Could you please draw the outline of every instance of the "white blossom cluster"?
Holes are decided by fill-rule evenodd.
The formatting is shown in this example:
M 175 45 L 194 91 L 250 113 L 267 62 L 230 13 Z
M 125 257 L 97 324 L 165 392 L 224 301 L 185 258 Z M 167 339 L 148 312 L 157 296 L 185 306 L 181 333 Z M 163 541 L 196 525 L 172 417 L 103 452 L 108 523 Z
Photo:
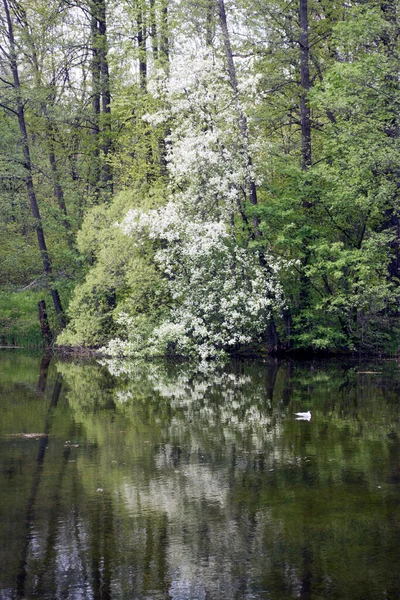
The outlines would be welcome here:
M 171 184 L 175 196 L 180 194 L 180 203 L 185 204 L 187 210 L 197 214 L 202 211 L 204 218 L 216 217 L 225 219 L 230 218 L 237 209 L 238 202 L 243 202 L 250 182 L 256 178 L 255 170 L 248 160 L 248 140 L 244 138 L 239 126 L 239 98 L 234 96 L 222 61 L 204 51 L 192 57 L 180 57 L 176 59 L 169 79 L 161 78 L 158 83 L 157 94 L 165 96 L 165 107 L 160 112 L 144 117 L 146 121 L 153 125 L 170 120 L 172 127 L 168 140 L 168 153 L 167 158 Z
M 147 353 L 153 355 L 164 354 L 167 347 L 179 354 L 188 355 L 194 354 L 203 359 L 220 356 L 226 352 L 261 340 L 272 309 L 283 302 L 281 288 L 278 281 L 279 265 L 266 255 L 262 264 L 259 256 L 239 246 L 229 233 L 226 225 L 220 221 L 187 221 L 183 208 L 170 201 L 165 207 L 145 213 L 137 210 L 129 211 L 121 226 L 126 233 L 135 237 L 139 245 L 143 239 L 158 240 L 160 246 L 154 257 L 161 271 L 165 274 L 174 304 L 167 319 L 154 329 L 147 342 Z M 142 353 L 144 348 L 142 339 L 135 329 L 135 318 L 121 316 L 124 328 L 131 332 L 128 341 L 112 340 L 107 351 L 113 355 Z
M 156 257 L 164 271 L 168 275 L 172 298 L 176 300 L 176 307 L 172 310 L 170 319 L 154 331 L 154 343 L 170 340 L 178 345 L 178 351 L 190 349 L 193 344 L 196 352 L 204 359 L 218 354 L 218 350 L 234 349 L 261 339 L 274 302 L 279 302 L 281 297 L 279 286 L 276 280 L 272 281 L 265 268 L 261 267 L 257 256 L 249 253 L 235 244 L 227 234 L 221 223 L 192 224 L 182 232 L 181 242 L 172 248 L 159 251 Z

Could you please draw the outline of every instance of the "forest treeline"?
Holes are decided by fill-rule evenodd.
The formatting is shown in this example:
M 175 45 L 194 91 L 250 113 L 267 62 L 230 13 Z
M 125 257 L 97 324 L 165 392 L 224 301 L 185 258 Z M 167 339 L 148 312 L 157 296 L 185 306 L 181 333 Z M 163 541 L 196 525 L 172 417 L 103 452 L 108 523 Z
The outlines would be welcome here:
M 0 315 L 0 334 L 9 327 L 18 298 L 44 298 L 59 345 L 105 347 L 113 356 L 148 356 L 172 354 L 205 358 L 250 351 L 351 351 L 396 353 L 400 342 L 399 310 L 400 230 L 399 9 L 398 0 L 229 0 L 45 0 L 0 0 L 0 306 L 9 306 Z

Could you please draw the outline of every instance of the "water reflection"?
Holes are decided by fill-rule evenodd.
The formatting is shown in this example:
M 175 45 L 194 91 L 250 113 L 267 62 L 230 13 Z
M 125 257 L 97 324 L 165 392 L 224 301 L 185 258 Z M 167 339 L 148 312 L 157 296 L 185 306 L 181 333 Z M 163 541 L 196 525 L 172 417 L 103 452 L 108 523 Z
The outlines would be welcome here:
M 197 600 L 244 599 L 359 599 L 399 598 L 400 588 L 396 574 L 400 520 L 399 488 L 400 476 L 399 402 L 400 375 L 396 362 L 368 365 L 332 363 L 233 363 L 220 370 L 201 371 L 188 364 L 146 363 L 126 364 L 65 362 L 3 353 L 0 357 L 0 450 L 1 454 L 0 537 L 0 598 Z M 294 413 L 312 410 L 312 420 L 297 421 Z

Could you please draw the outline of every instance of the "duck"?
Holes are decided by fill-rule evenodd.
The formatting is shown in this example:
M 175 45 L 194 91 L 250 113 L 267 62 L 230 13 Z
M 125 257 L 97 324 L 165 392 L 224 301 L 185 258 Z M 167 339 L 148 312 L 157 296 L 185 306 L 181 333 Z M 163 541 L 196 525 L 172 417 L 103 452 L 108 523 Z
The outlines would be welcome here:
M 310 420 L 312 415 L 311 411 L 310 410 L 306 412 L 299 412 L 293 413 L 297 416 L 297 420 Z

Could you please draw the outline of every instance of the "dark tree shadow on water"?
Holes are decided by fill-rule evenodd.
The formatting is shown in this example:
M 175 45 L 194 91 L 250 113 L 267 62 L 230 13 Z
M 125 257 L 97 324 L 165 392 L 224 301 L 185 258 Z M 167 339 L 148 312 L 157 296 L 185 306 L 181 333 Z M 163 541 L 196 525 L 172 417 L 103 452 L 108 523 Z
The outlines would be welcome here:
M 60 375 L 57 375 L 47 413 L 44 420 L 43 432 L 40 438 L 35 467 L 33 472 L 31 490 L 27 502 L 24 520 L 25 539 L 19 563 L 18 570 L 16 577 L 16 598 L 26 598 L 26 593 L 27 569 L 29 550 L 32 539 L 32 530 L 35 517 L 35 507 L 42 475 L 44 462 L 53 420 L 54 412 L 59 400 L 62 388 L 62 379 Z M 40 374 L 37 389 L 40 395 L 44 395 L 46 388 L 47 376 L 50 363 L 49 356 L 44 355 L 40 367 Z

